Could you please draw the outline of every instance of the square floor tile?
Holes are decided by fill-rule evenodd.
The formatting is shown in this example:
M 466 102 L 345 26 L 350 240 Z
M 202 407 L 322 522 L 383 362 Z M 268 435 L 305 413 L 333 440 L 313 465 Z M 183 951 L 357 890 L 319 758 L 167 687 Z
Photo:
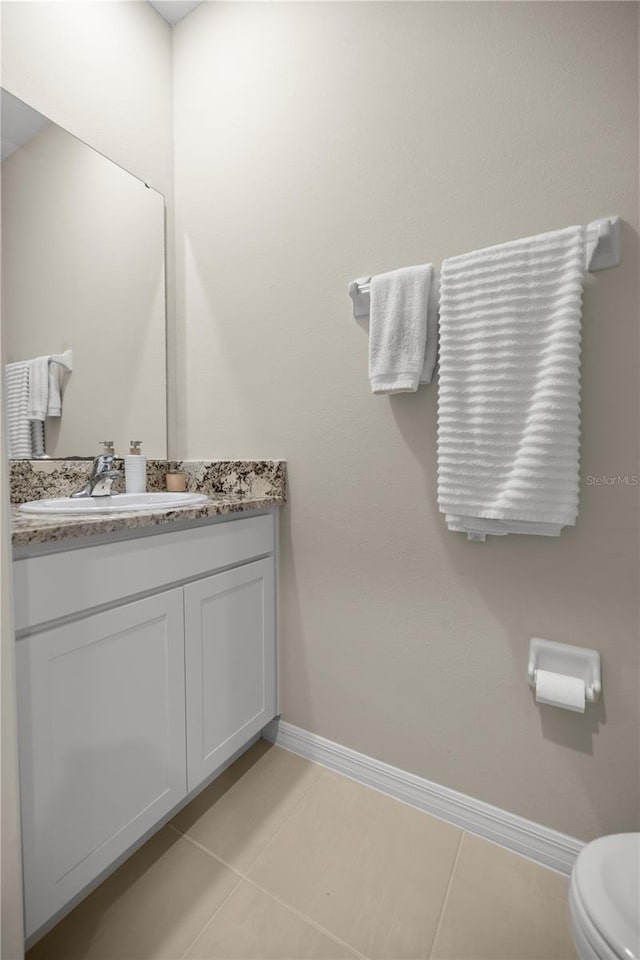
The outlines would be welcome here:
M 171 821 L 172 825 L 241 872 L 248 869 L 265 847 L 301 798 L 322 772 L 322 768 L 289 752 L 261 741 L 254 746 L 198 796 Z
M 309 917 L 353 948 L 371 958 L 428 958 L 462 831 L 349 779 L 324 771 L 248 875 L 269 892 Z
M 505 849 L 469 834 L 465 833 L 432 955 L 439 960 L 575 960 L 575 952 L 570 934 L 567 902 L 568 882 L 566 878 Z
M 248 882 L 243 881 L 208 925 L 187 954 L 188 960 L 305 960 L 310 957 L 319 960 L 332 960 L 336 958 L 353 958 L 357 957 L 347 947 L 338 943 Z
M 155 835 L 28 952 L 27 960 L 178 960 L 230 892 L 241 881 L 238 876 L 175 832 L 165 828 Z

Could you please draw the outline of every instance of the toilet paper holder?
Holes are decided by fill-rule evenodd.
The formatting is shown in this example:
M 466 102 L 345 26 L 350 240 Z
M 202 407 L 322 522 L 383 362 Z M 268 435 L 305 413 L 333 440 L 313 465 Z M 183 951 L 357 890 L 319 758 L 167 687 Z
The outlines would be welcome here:
M 539 638 L 531 638 L 529 648 L 529 657 L 527 674 L 529 685 L 535 689 L 537 669 L 574 677 L 583 680 L 585 685 L 585 697 L 588 702 L 594 703 L 598 701 L 602 690 L 601 659 L 598 651 Z

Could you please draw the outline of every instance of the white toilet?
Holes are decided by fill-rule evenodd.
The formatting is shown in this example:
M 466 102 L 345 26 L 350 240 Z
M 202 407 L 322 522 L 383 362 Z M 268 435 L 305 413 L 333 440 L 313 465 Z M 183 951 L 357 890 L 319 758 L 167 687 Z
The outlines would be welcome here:
M 578 956 L 582 960 L 640 960 L 640 833 L 629 833 L 602 837 L 588 844 L 579 854 L 572 872 L 569 894 L 572 933 Z

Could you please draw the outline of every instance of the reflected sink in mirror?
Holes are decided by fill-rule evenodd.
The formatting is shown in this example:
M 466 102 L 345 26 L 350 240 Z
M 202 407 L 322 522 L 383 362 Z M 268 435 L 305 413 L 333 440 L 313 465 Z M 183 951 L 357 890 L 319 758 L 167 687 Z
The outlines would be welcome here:
M 182 493 L 157 492 L 153 493 L 144 493 L 116 494 L 111 496 L 78 498 L 69 497 L 31 501 L 20 505 L 19 510 L 25 513 L 36 514 L 63 514 L 77 516 L 104 514 L 126 511 L 139 512 L 170 509 L 187 506 L 192 506 L 205 503 L 209 499 L 206 495 L 186 492 Z

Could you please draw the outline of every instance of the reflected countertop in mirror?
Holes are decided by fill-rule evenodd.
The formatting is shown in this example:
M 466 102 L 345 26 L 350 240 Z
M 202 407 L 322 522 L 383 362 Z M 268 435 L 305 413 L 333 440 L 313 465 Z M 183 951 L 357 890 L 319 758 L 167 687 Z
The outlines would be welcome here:
M 147 457 L 167 457 L 165 261 L 165 216 L 163 195 L 4 90 L 2 96 L 2 309 L 11 458 L 92 456 L 100 452 L 100 441 L 113 439 L 117 454 L 127 453 L 130 439 L 140 439 Z M 63 363 L 49 363 L 54 355 L 72 357 L 70 373 Z

